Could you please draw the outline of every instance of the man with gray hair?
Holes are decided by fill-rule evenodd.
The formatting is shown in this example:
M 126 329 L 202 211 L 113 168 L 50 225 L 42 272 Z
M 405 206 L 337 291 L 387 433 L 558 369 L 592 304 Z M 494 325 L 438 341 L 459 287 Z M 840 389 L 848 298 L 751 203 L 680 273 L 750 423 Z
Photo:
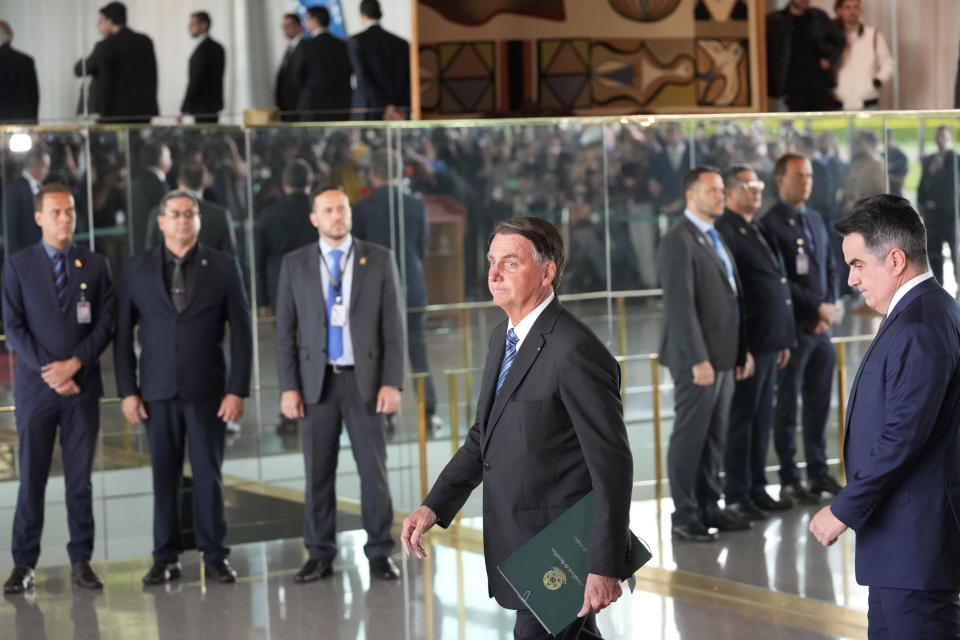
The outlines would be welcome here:
M 0 20 L 0 123 L 9 122 L 36 123 L 38 115 L 39 93 L 37 76 L 33 58 L 12 48 L 13 31 L 8 22 Z
M 236 575 L 228 563 L 229 548 L 224 545 L 226 528 L 221 467 L 223 462 L 226 423 L 238 421 L 243 414 L 243 398 L 248 396 L 252 355 L 252 333 L 249 307 L 238 263 L 233 256 L 198 243 L 201 217 L 197 200 L 189 191 L 175 190 L 163 197 L 157 222 L 165 242 L 129 260 L 121 292 L 114 352 L 118 394 L 122 399 L 122 412 L 129 423 L 144 423 L 150 450 L 154 493 L 154 565 L 143 578 L 144 585 L 160 584 L 180 577 L 179 555 L 185 549 L 181 536 L 180 507 L 183 459 L 187 442 L 192 470 L 194 527 L 197 547 L 203 554 L 208 580 L 234 583 Z M 229 325 L 230 345 L 229 376 L 224 352 L 225 324 Z M 134 331 L 139 325 L 139 367 L 134 347 Z
M 858 289 L 867 304 L 884 317 L 861 363 L 851 389 L 845 429 L 844 459 L 847 482 L 830 505 L 817 512 L 808 528 L 825 547 L 833 544 L 848 527 L 856 531 L 856 581 L 868 587 L 868 633 L 870 638 L 960 638 L 960 522 L 960 472 L 956 463 L 960 448 L 960 304 L 938 284 L 928 266 L 924 223 L 908 201 L 895 196 L 879 195 L 857 202 L 852 212 L 833 226 L 843 237 L 844 258 L 850 268 L 849 285 Z

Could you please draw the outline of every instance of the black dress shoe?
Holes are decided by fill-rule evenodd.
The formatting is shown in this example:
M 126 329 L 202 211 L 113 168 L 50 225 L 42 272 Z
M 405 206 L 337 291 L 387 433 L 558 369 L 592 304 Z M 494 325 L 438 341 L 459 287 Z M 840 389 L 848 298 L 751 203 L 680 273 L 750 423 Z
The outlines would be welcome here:
M 103 589 L 103 583 L 88 561 L 81 561 L 73 564 L 71 572 L 71 578 L 73 585 L 87 589 Z
M 142 579 L 143 585 L 156 585 L 181 578 L 181 566 L 179 562 L 169 563 L 163 563 L 156 561 Z
M 312 582 L 332 575 L 333 571 L 331 562 L 321 562 L 321 560 L 310 558 L 294 576 L 294 582 L 299 584 Z
M 818 496 L 822 493 L 827 493 L 836 496 L 843 488 L 841 484 L 833 477 L 827 474 L 814 479 L 809 482 L 809 489 L 811 493 Z
M 34 585 L 34 571 L 30 566 L 17 564 L 13 569 L 3 588 L 4 594 L 18 594 L 30 590 Z
M 671 530 L 672 538 L 675 540 L 695 542 L 710 542 L 716 540 L 718 534 L 709 532 L 702 524 L 696 522 L 673 525 Z
M 237 574 L 230 566 L 226 558 L 219 558 L 205 563 L 205 575 L 207 579 L 220 583 L 235 583 Z
M 725 510 L 715 509 L 717 510 L 710 510 L 703 514 L 701 520 L 706 527 L 714 527 L 721 531 L 737 531 L 749 529 L 752 526 L 750 520 L 735 515 Z
M 371 576 L 383 580 L 397 580 L 400 576 L 399 569 L 390 557 L 378 557 L 369 559 L 370 572 Z
M 745 498 L 741 500 L 731 503 L 726 506 L 726 512 L 745 520 L 752 521 L 757 521 L 767 519 L 767 514 L 754 504 L 750 498 Z
M 796 504 L 809 505 L 815 505 L 820 503 L 820 499 L 818 495 L 812 493 L 805 488 L 801 482 L 798 481 L 793 483 L 782 486 L 780 495 L 782 500 L 789 498 Z
M 765 511 L 782 511 L 787 510 L 793 507 L 793 501 L 788 497 L 782 496 L 780 500 L 776 500 L 764 491 L 751 495 L 751 499 L 754 505 Z

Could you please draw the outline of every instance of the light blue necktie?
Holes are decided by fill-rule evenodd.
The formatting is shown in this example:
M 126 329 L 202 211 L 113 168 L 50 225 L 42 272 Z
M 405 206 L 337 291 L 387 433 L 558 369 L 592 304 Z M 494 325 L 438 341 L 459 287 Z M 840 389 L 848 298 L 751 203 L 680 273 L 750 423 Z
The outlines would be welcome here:
M 330 280 L 326 300 L 326 306 L 328 330 L 328 357 L 330 361 L 335 361 L 343 354 L 343 326 L 332 326 L 332 311 L 337 295 L 333 282 L 340 284 L 342 288 L 340 259 L 343 251 L 333 250 L 328 254 L 330 261 L 329 269 Z
M 516 346 L 519 340 L 513 329 L 509 329 L 507 335 L 504 359 L 500 370 L 496 386 L 495 397 L 499 392 L 504 382 L 508 372 L 516 356 Z
M 722 250 L 718 235 L 716 229 L 712 227 L 706 232 L 712 242 L 718 255 L 724 264 L 726 269 L 727 276 L 732 288 L 735 292 L 737 291 L 736 282 L 733 267 L 725 251 Z

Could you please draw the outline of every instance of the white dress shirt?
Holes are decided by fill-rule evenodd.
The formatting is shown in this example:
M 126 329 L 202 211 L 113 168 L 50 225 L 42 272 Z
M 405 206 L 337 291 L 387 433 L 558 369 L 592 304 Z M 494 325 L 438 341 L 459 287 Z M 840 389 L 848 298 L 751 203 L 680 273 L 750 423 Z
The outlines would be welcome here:
M 513 329 L 518 338 L 516 349 L 518 353 L 525 338 L 530 331 L 533 325 L 539 316 L 555 297 L 554 291 L 551 291 L 547 298 L 534 309 L 530 312 L 514 327 L 512 321 L 508 321 L 508 330 Z
M 898 302 L 912 289 L 921 283 L 933 277 L 932 272 L 928 271 L 911 279 L 899 287 L 892 298 L 887 310 L 887 317 L 889 317 L 895 308 Z

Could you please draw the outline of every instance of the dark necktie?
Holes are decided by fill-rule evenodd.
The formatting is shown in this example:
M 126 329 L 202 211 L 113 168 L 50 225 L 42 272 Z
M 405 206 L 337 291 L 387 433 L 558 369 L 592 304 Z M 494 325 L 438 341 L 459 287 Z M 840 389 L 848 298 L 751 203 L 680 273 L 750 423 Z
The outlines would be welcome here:
M 519 340 L 513 329 L 509 329 L 507 335 L 504 358 L 500 369 L 495 392 L 495 398 L 499 392 L 504 382 L 508 372 L 516 356 L 516 346 Z
M 809 246 L 809 253 L 812 255 L 815 250 L 815 242 L 811 224 L 808 217 L 809 214 L 805 211 L 799 211 L 797 216 L 800 220 L 804 233 L 804 234 Z
M 62 315 L 66 310 L 67 298 L 67 286 L 68 282 L 65 257 L 62 252 L 57 252 L 54 257 L 53 271 L 55 288 L 58 300 L 60 311 Z
M 184 264 L 184 258 L 173 258 L 174 265 L 174 269 L 171 280 L 171 298 L 177 313 L 182 313 L 186 306 L 187 298 L 183 262 Z
M 336 361 L 343 354 L 343 326 L 333 326 L 332 319 L 332 310 L 335 303 L 335 298 L 339 295 L 334 287 L 334 281 L 338 284 L 338 290 L 342 285 L 340 260 L 343 252 L 339 250 L 333 250 L 328 254 L 330 261 L 330 280 L 326 300 L 328 339 L 328 356 L 330 361 Z

